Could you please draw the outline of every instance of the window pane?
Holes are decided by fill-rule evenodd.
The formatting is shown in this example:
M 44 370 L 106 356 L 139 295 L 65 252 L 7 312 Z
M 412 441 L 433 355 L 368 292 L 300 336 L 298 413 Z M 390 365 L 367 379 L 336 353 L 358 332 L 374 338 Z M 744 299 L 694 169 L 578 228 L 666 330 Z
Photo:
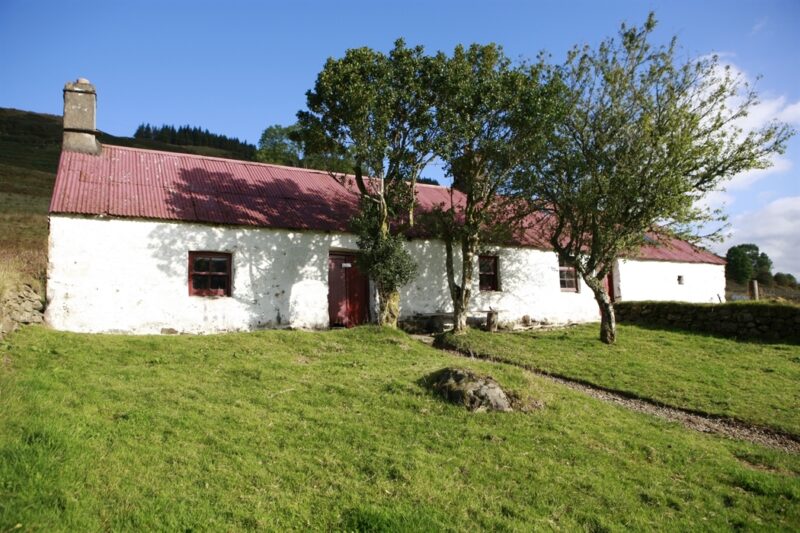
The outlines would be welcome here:
M 213 275 L 210 278 L 210 289 L 221 289 L 223 290 L 227 288 L 227 276 Z
M 193 289 L 198 290 L 203 290 L 209 288 L 209 277 L 205 275 L 200 275 L 194 274 L 192 278 Z
M 227 273 L 228 267 L 228 262 L 227 258 L 213 258 L 209 261 L 211 261 L 211 272 Z
M 193 270 L 196 272 L 209 272 L 209 259 L 202 257 L 196 257 L 194 261 L 194 266 Z
M 496 269 L 496 256 L 479 256 L 479 274 L 494 274 Z

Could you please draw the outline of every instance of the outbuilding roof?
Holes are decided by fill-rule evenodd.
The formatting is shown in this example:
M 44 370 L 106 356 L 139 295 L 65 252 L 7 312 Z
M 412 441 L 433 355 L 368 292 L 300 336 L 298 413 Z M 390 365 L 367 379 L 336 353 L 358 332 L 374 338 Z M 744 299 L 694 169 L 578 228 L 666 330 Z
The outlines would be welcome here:
M 358 194 L 352 179 L 336 179 L 324 171 L 202 156 L 106 145 L 98 156 L 62 150 L 50 210 L 50 214 L 70 214 L 141 218 L 304 230 L 349 232 L 349 220 L 358 212 Z M 636 259 L 722 264 L 722 258 L 678 239 L 670 239 L 641 248 Z M 430 210 L 437 205 L 449 205 L 452 193 L 458 201 L 461 193 L 442 186 L 417 184 L 416 196 L 420 211 Z M 549 249 L 541 231 L 532 226 L 515 239 L 518 245 Z

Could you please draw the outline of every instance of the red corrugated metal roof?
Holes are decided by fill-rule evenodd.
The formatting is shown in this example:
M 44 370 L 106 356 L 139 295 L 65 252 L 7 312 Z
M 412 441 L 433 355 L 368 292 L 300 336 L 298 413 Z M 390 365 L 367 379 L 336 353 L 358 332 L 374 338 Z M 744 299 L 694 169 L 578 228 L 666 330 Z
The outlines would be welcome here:
M 50 208 L 51 213 L 64 213 L 159 219 L 291 229 L 349 232 L 349 222 L 358 209 L 358 193 L 353 179 L 349 177 L 341 182 L 323 171 L 107 145 L 103 145 L 102 153 L 96 156 L 66 151 L 62 152 Z M 724 264 L 724 259 L 677 239 L 670 239 L 642 249 L 637 255 L 639 259 Z M 420 211 L 427 211 L 438 205 L 450 206 L 451 193 L 457 205 L 463 202 L 462 193 L 439 186 L 420 184 L 417 188 L 417 199 Z M 529 217 L 527 229 L 514 239 L 518 245 L 549 249 L 542 228 L 547 224 L 543 216 Z

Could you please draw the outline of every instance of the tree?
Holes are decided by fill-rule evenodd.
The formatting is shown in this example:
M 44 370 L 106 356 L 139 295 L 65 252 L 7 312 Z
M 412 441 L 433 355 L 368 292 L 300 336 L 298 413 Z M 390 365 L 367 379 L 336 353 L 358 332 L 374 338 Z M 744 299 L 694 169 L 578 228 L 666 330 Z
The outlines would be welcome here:
M 729 249 L 726 255 L 728 262 L 726 269 L 726 276 L 738 282 L 743 284 L 752 279 L 756 279 L 761 283 L 768 286 L 773 283 L 773 279 L 771 271 L 772 267 L 772 261 L 766 253 L 760 251 L 757 245 L 749 243 L 734 246 Z
M 782 287 L 797 288 L 798 283 L 794 275 L 787 273 L 777 272 L 774 276 L 774 280 L 775 284 Z
M 292 139 L 291 135 L 298 127 L 294 125 L 285 127 L 277 124 L 268 127 L 263 131 L 258 143 L 258 149 L 256 153 L 256 160 L 262 162 L 297 167 L 301 166 L 302 156 L 302 148 L 299 142 Z
M 453 187 L 464 195 L 451 195 L 450 207 L 435 212 L 437 232 L 445 241 L 447 279 L 453 306 L 455 333 L 465 332 L 468 307 L 471 297 L 476 256 L 482 243 L 488 240 L 501 240 L 513 231 L 517 201 L 509 201 L 509 183 L 522 161 L 540 154 L 553 122 L 553 86 L 540 85 L 541 66 L 515 68 L 497 45 L 473 45 L 468 48 L 458 46 L 450 58 L 441 53 L 436 58 L 438 75 L 434 81 L 436 100 L 437 153 L 453 180 Z M 454 245 L 460 249 L 460 277 L 456 277 Z
M 726 255 L 726 277 L 734 280 L 740 284 L 746 284 L 753 276 L 754 269 L 753 263 L 745 250 L 740 247 L 736 246 L 729 249 Z
M 705 194 L 720 187 L 725 180 L 748 169 L 769 167 L 772 154 L 782 152 L 793 131 L 786 124 L 772 123 L 758 130 L 745 132 L 736 124 L 756 104 L 756 93 L 713 56 L 678 63 L 676 39 L 664 46 L 652 46 L 649 41 L 657 21 L 652 13 L 642 27 L 621 27 L 618 39 L 606 39 L 595 50 L 586 46 L 573 48 L 563 65 L 552 69 L 551 77 L 564 85 L 568 113 L 556 130 L 544 157 L 532 158 L 521 177 L 528 197 L 536 200 L 550 219 L 547 229 L 550 242 L 561 258 L 572 262 L 594 295 L 601 312 L 600 340 L 612 344 L 616 337 L 614 309 L 603 282 L 618 257 L 635 253 L 650 232 L 657 243 L 664 234 L 696 239 L 699 225 L 720 220 L 720 215 L 705 208 L 698 202 Z
M 257 161 L 288 166 L 324 170 L 336 173 L 346 173 L 352 170 L 354 163 L 341 156 L 334 157 L 329 154 L 313 152 L 307 148 L 301 129 L 297 124 L 286 126 L 276 124 L 266 128 L 262 133 L 259 142 L 259 148 L 255 155 Z
M 411 258 L 394 236 L 401 234 L 403 224 L 413 224 L 416 179 L 432 157 L 432 119 L 430 82 L 430 60 L 424 55 L 422 47 L 409 48 L 399 39 L 388 55 L 366 48 L 350 49 L 342 59 L 329 59 L 318 76 L 314 88 L 307 93 L 307 111 L 298 112 L 300 135 L 309 151 L 322 157 L 351 161 L 353 177 L 337 176 L 345 182 L 354 181 L 361 198 L 361 212 L 355 224 L 362 250 L 358 262 L 375 283 L 379 301 L 379 324 L 395 327 L 399 314 L 399 287 L 408 281 L 408 268 Z

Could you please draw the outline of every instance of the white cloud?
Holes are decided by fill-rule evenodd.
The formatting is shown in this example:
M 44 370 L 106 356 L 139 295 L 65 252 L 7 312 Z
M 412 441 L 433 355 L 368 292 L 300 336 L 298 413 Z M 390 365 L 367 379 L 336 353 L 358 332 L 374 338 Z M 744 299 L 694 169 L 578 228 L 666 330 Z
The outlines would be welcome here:
M 796 275 L 800 275 L 800 196 L 793 196 L 774 200 L 762 208 L 736 216 L 732 221 L 732 237 L 717 252 L 723 252 L 733 245 L 745 243 L 754 243 L 771 258 L 774 264 L 773 271 L 789 272 Z
M 777 117 L 780 120 L 790 124 L 796 125 L 800 125 L 800 101 L 798 101 L 783 108 Z
M 725 186 L 725 191 L 739 191 L 747 189 L 758 181 L 773 174 L 777 174 L 785 172 L 792 168 L 792 162 L 784 156 L 774 156 L 772 160 L 773 164 L 771 167 L 764 169 L 754 169 L 739 174 L 733 177 Z
M 723 190 L 714 190 L 707 193 L 696 202 L 696 206 L 709 209 L 709 210 L 724 209 L 726 207 L 731 205 L 735 200 L 734 196 Z
M 760 19 L 756 22 L 756 23 L 752 28 L 750 34 L 751 36 L 756 34 L 762 31 L 766 26 L 768 21 L 768 17 L 764 17 Z

